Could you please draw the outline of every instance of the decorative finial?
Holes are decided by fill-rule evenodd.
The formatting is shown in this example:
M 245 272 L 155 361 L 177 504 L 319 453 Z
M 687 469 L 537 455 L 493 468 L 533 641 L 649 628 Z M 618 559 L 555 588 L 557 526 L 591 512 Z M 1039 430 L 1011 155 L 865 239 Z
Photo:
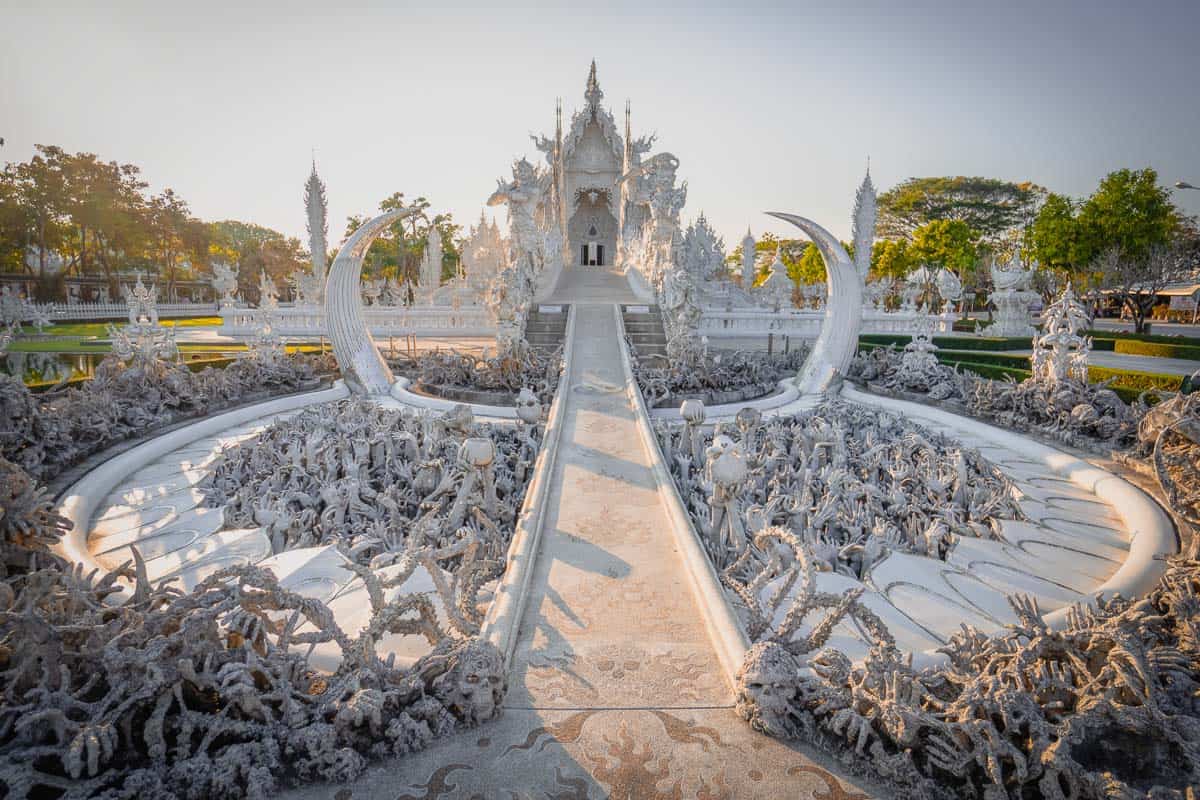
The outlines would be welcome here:
M 603 96 L 603 92 L 600 90 L 596 74 L 596 66 L 594 58 L 590 67 L 585 95 L 590 108 L 594 110 Z

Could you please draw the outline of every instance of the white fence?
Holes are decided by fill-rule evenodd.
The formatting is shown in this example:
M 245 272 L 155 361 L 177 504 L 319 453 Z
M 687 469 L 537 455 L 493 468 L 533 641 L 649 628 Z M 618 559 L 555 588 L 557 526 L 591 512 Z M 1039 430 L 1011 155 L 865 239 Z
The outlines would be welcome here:
M 801 338 L 817 338 L 825 316 L 825 309 L 811 309 L 774 312 L 756 309 L 738 309 L 728 310 L 708 308 L 703 311 L 699 332 L 711 339 L 767 336 L 773 334 Z M 910 311 L 885 312 L 872 309 L 863 309 L 862 334 L 913 334 L 921 324 L 932 320 L 934 334 L 950 334 L 956 314 L 925 315 Z
M 129 315 L 128 305 L 123 301 L 118 303 L 59 303 L 37 304 L 37 308 L 46 314 L 51 322 L 70 320 L 91 320 L 124 319 Z M 160 303 L 156 307 L 160 318 L 169 318 L 215 316 L 218 310 L 217 305 L 212 303 L 176 303 L 164 304 Z
M 468 337 L 495 336 L 495 326 L 485 308 L 476 306 L 458 308 L 435 306 L 366 306 L 364 312 L 369 332 L 376 337 L 411 335 L 423 336 L 454 335 Z M 324 308 L 320 306 L 280 306 L 276 313 L 274 328 L 280 335 L 288 337 L 319 337 L 328 336 Z M 248 337 L 257 333 L 259 324 L 258 309 L 236 307 L 222 309 L 220 333 L 231 336 Z

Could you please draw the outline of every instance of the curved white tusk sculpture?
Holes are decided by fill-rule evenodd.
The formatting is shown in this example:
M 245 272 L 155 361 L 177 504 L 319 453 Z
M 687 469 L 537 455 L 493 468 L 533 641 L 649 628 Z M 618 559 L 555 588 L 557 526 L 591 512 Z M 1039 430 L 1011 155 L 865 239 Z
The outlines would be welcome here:
M 329 271 L 325 291 L 325 306 L 326 322 L 335 358 L 348 387 L 357 395 L 386 395 L 395 379 L 369 334 L 363 311 L 360 282 L 363 259 L 373 241 L 390 224 L 417 211 L 413 208 L 401 208 L 382 214 L 359 227 L 341 247 Z
M 766 212 L 772 216 L 789 222 L 800 228 L 820 250 L 826 265 L 828 296 L 823 324 L 812 351 L 796 379 L 796 385 L 802 395 L 825 393 L 829 388 L 838 374 L 845 374 L 856 351 L 862 316 L 863 279 L 841 243 L 825 229 L 811 220 L 792 214 L 777 212 Z

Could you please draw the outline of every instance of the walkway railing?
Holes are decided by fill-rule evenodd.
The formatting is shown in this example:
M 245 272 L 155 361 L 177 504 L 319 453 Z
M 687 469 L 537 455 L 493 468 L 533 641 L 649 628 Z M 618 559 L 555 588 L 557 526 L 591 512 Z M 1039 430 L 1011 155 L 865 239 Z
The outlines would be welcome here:
M 792 310 L 775 312 L 757 309 L 738 309 L 726 310 L 709 308 L 704 310 L 699 333 L 712 339 L 756 336 L 775 334 L 807 338 L 817 338 L 826 314 L 823 309 Z M 932 321 L 933 334 L 949 334 L 956 318 L 954 313 L 927 315 L 912 311 L 886 312 L 864 308 L 862 333 L 885 333 L 910 334 Z
M 127 304 L 123 301 L 116 303 L 101 303 L 97 302 L 37 304 L 37 308 L 46 314 L 50 321 L 124 319 L 128 317 L 129 312 Z M 160 318 L 170 318 L 216 316 L 218 309 L 215 303 L 161 303 L 156 306 Z
M 363 311 L 371 336 L 380 337 L 412 335 L 423 336 L 451 335 L 466 336 L 494 336 L 495 326 L 486 308 L 476 306 L 459 308 L 436 306 L 366 306 Z M 274 328 L 281 336 L 319 337 L 327 335 L 325 311 L 322 306 L 296 306 L 280 306 L 276 313 Z M 221 309 L 222 324 L 219 332 L 231 336 L 251 336 L 259 331 L 258 309 L 241 307 Z

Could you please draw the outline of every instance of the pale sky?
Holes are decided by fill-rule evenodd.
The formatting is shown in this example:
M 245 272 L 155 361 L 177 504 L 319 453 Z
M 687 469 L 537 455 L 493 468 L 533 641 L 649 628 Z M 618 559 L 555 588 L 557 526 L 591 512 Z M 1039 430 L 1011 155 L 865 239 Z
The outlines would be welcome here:
M 1200 186 L 1200 4 L 1197 0 L 957 1 L 697 5 L 657 11 L 648 3 L 583 3 L 545 8 L 424 2 L 409 9 L 398 3 L 61 2 L 0 0 L 0 160 L 27 160 L 38 142 L 140 165 L 154 190 L 172 186 L 203 220 L 239 218 L 304 238 L 303 187 L 313 149 L 328 190 L 331 242 L 340 242 L 346 215 L 371 213 L 390 192 L 423 195 L 464 223 L 473 221 L 515 156 L 536 157 L 528 132 L 553 133 L 555 97 L 562 96 L 567 113 L 581 105 L 588 64 L 595 57 L 602 90 L 620 123 L 626 98 L 632 100 L 635 135 L 658 131 L 657 149 L 675 153 L 689 188 L 685 219 L 703 210 L 732 250 L 747 228 L 793 234 L 760 212 L 777 209 L 809 216 L 846 238 L 852 201 L 868 157 L 880 190 L 910 176 L 962 174 L 1035 181 L 1055 191 L 1084 196 L 1113 168 L 1153 166 L 1168 186 L 1181 178 Z M 1200 213 L 1200 190 L 1174 194 L 1187 213 Z

